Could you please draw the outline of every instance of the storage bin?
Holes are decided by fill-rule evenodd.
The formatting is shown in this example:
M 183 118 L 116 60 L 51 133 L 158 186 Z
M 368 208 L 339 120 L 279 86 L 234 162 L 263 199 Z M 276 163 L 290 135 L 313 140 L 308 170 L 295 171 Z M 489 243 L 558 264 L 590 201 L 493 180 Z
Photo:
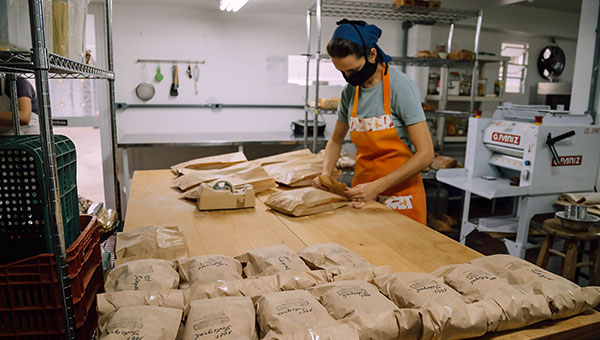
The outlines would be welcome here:
M 54 254 L 48 253 L 35 256 L 0 267 L 0 339 L 64 339 L 64 321 Z M 96 303 L 96 294 L 102 291 L 103 285 L 99 231 L 96 217 L 89 215 L 81 215 L 79 220 L 82 231 L 81 235 L 67 251 L 67 258 L 77 333 L 85 336 L 78 339 L 89 339 L 95 328 L 97 320 Z

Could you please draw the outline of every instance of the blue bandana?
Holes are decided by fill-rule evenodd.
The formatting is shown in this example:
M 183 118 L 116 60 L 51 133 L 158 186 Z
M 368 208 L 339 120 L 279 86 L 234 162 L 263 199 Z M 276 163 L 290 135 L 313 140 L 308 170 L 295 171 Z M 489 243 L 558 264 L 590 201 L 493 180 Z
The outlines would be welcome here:
M 382 30 L 376 26 L 362 21 L 351 21 L 344 19 L 337 22 L 338 26 L 334 32 L 332 38 L 338 38 L 348 40 L 353 42 L 368 49 L 375 48 L 382 57 L 384 62 L 389 62 L 392 58 L 383 52 L 383 50 L 376 44 L 382 33 Z

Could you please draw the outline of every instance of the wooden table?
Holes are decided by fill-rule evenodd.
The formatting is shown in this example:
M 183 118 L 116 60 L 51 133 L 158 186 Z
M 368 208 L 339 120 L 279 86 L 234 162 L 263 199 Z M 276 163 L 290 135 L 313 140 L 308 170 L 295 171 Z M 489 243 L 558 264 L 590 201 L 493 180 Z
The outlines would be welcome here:
M 359 254 L 375 265 L 391 265 L 394 271 L 409 271 L 430 272 L 443 265 L 465 262 L 483 255 L 378 203 L 372 202 L 360 210 L 346 207 L 330 212 L 306 217 L 294 218 L 270 211 L 263 202 L 270 193 L 259 194 L 255 209 L 209 212 L 199 212 L 193 202 L 178 199 L 180 193 L 171 185 L 173 176 L 169 170 L 154 170 L 150 171 L 136 171 L 132 181 L 124 230 L 130 230 L 149 225 L 177 225 L 187 238 L 190 256 L 209 254 L 238 255 L 250 249 L 284 243 L 296 251 L 309 245 L 328 242 L 336 242 Z M 600 313 L 592 311 L 565 320 L 543 322 L 518 331 L 487 334 L 483 339 L 592 339 L 600 337 Z

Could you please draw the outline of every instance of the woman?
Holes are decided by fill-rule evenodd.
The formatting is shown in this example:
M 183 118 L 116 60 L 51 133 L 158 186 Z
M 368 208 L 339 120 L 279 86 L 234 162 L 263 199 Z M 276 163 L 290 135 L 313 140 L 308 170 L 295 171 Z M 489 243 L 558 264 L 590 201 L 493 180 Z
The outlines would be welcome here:
M 357 154 L 355 171 L 352 187 L 345 193 L 356 202 L 355 206 L 359 207 L 369 200 L 376 199 L 403 214 L 421 223 L 426 224 L 426 198 L 420 171 L 431 163 L 434 155 L 433 145 L 421 106 L 420 95 L 417 86 L 404 74 L 386 65 L 392 59 L 376 44 L 382 32 L 376 25 L 369 25 L 362 21 L 349 21 L 345 19 L 339 22 L 327 49 L 333 63 L 349 84 L 343 90 L 340 101 L 338 117 L 333 134 L 326 146 L 323 174 L 330 175 L 338 159 L 345 136 L 349 129 L 352 142 L 357 146 Z M 323 188 L 317 178 L 313 184 L 319 188 Z
M 17 97 L 19 113 L 20 129 L 20 134 L 38 134 L 39 130 L 38 119 L 37 115 L 38 109 L 36 94 L 34 89 L 27 79 L 21 78 L 17 78 Z M 14 134 L 13 128 L 11 102 L 11 90 L 9 81 L 0 77 L 0 135 L 10 135 Z

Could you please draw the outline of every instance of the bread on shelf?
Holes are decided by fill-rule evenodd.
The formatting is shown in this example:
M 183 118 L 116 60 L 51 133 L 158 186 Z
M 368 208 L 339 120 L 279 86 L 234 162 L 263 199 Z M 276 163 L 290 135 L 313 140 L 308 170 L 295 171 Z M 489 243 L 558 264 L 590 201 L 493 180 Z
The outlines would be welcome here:
M 413 55 L 413 58 L 430 58 L 439 59 L 440 57 L 440 56 L 437 52 L 433 51 L 426 50 L 422 50 Z
M 447 55 L 447 59 L 456 60 L 474 60 L 475 54 L 474 56 L 474 52 L 467 50 L 462 49 L 460 50 L 455 50 L 451 52 Z

